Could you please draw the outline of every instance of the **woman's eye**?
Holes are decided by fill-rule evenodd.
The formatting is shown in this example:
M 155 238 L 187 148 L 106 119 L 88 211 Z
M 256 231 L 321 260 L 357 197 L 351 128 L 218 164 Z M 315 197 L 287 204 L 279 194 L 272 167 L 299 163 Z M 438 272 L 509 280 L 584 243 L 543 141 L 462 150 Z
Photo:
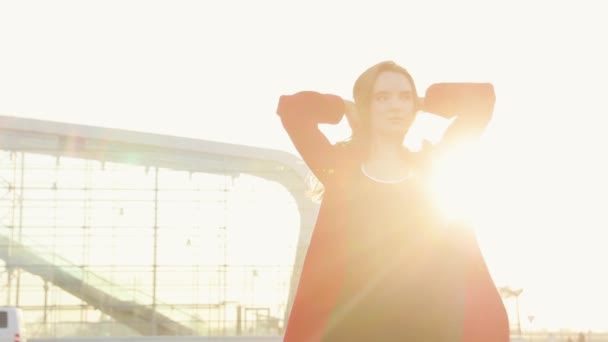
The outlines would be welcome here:
M 385 95 L 377 95 L 376 97 L 376 101 L 383 101 L 387 100 L 388 97 Z
M 410 94 L 401 94 L 400 97 L 400 99 L 404 100 L 408 100 L 412 99 L 412 95 Z

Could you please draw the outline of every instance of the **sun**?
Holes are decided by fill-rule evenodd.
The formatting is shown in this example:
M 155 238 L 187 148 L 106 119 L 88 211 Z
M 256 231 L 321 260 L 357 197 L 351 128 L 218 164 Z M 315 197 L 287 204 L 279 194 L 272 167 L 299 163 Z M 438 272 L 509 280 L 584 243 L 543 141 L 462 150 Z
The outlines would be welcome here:
M 432 199 L 440 214 L 449 221 L 458 220 L 473 220 L 476 208 L 484 203 L 480 200 L 484 187 L 486 173 L 482 171 L 483 165 L 481 157 L 481 147 L 477 144 L 451 144 L 447 146 L 442 141 L 443 136 L 453 121 L 431 113 L 421 112 L 417 117 L 403 143 L 410 149 L 418 152 L 423 146 L 425 141 L 434 146 L 432 171 L 426 185 Z

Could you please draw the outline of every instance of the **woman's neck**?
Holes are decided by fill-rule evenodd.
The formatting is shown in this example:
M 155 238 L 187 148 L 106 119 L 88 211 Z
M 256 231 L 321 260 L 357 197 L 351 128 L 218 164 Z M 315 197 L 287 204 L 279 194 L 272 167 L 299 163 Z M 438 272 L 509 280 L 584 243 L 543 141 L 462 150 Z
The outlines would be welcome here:
M 404 147 L 403 144 L 403 137 L 397 137 L 379 136 L 377 137 L 372 137 L 371 142 L 371 147 L 369 152 L 368 159 L 369 160 L 388 162 L 393 162 L 398 161 L 403 158 Z
M 404 151 L 405 147 L 402 144 L 402 139 L 373 139 L 371 145 L 368 157 L 363 163 L 367 174 L 375 178 L 387 180 L 400 179 L 411 172 L 411 166 L 404 156 Z

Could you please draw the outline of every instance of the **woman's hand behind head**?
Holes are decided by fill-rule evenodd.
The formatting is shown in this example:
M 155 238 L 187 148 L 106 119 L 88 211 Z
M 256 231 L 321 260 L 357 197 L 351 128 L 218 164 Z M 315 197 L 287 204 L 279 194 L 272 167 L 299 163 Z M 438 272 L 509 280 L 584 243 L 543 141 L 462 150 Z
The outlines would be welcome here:
M 358 111 L 356 106 L 354 102 L 349 100 L 343 99 L 344 103 L 345 113 L 347 119 L 350 127 L 353 132 L 357 130 L 360 126 L 360 119 Z

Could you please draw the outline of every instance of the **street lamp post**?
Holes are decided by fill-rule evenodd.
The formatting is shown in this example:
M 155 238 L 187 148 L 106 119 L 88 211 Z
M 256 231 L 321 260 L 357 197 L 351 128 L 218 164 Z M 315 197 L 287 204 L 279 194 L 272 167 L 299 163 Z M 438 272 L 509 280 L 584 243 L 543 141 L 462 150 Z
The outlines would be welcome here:
M 517 327 L 518 335 L 522 336 L 521 322 L 520 315 L 519 301 L 519 297 L 523 290 L 522 288 L 517 289 L 513 289 L 507 286 L 503 287 L 498 288 L 500 296 L 505 299 L 514 297 L 516 302 Z

